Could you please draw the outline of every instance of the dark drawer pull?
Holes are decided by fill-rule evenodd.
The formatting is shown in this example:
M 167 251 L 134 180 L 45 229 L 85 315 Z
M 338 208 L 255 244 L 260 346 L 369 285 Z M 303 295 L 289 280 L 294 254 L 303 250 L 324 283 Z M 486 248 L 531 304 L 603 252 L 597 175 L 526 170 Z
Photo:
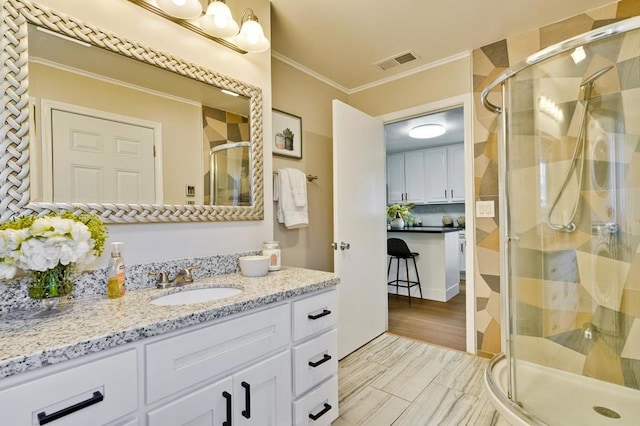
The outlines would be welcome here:
M 86 400 L 73 405 L 48 415 L 44 411 L 37 414 L 39 425 L 44 425 L 59 419 L 63 417 L 83 409 L 100 402 L 103 401 L 104 397 L 102 393 L 98 391 L 95 391 L 92 397 Z
M 332 407 L 330 404 L 326 403 L 324 403 L 324 407 L 321 411 L 316 414 L 315 415 L 310 413 L 309 416 L 309 418 L 315 421 L 321 417 L 333 408 Z
M 232 426 L 232 398 L 231 394 L 226 391 L 223 391 L 222 394 L 223 396 L 226 400 L 226 421 L 224 421 L 222 425 L 225 426 Z
M 308 365 L 315 368 L 324 363 L 332 359 L 332 358 L 330 355 L 326 354 L 324 354 L 322 359 L 318 361 L 315 362 L 311 361 L 308 362 Z
M 326 309 L 324 309 L 322 313 L 315 315 L 308 314 L 308 319 L 315 320 L 328 315 L 331 314 L 331 311 Z
M 250 419 L 251 415 L 251 411 L 250 392 L 250 385 L 246 382 L 242 381 L 244 382 L 241 382 L 241 386 L 245 389 L 245 410 L 242 411 L 242 416 L 248 419 Z

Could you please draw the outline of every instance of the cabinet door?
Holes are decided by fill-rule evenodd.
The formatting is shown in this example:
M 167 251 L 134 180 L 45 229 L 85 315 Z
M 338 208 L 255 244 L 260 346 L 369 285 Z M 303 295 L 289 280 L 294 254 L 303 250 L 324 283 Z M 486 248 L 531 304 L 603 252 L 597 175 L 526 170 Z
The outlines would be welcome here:
M 395 203 L 404 201 L 403 195 L 405 191 L 404 180 L 404 153 L 392 154 L 387 157 L 387 186 L 388 194 L 387 192 L 388 203 Z
M 234 410 L 233 425 L 279 426 L 292 425 L 291 366 L 290 351 L 286 351 L 233 375 L 234 396 L 233 400 Z
M 452 202 L 464 202 L 465 196 L 464 173 L 464 144 L 458 144 L 447 147 L 448 167 L 449 200 Z
M 425 199 L 425 177 L 424 158 L 423 151 L 414 151 L 404 153 L 405 181 L 405 191 L 406 195 L 405 200 L 409 202 L 418 203 L 423 203 Z
M 448 202 L 447 159 L 447 147 L 439 147 L 424 150 L 424 167 L 426 171 L 426 202 L 431 203 L 437 203 Z
M 232 377 L 227 378 L 198 390 L 148 413 L 148 426 L 205 426 L 222 425 L 224 421 L 234 425 L 235 419 L 229 418 L 232 414 Z M 235 394 L 234 399 L 239 398 Z

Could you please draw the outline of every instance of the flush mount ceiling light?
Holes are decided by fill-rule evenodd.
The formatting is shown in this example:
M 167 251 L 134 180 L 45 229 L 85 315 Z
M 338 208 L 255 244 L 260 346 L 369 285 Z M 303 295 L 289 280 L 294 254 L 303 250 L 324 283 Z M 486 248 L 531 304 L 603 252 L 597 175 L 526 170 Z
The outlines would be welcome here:
M 235 41 L 238 46 L 248 52 L 254 53 L 258 53 L 266 51 L 270 45 L 264 34 L 263 30 L 251 8 L 247 8 L 243 13 L 241 19 L 241 28 L 239 34 L 236 36 Z
M 427 139 L 434 138 L 443 134 L 447 131 L 444 126 L 440 124 L 423 124 L 425 125 L 420 125 L 413 128 L 409 131 L 409 136 L 413 138 L 420 139 Z
M 169 15 L 181 19 L 193 19 L 199 17 L 202 12 L 202 5 L 199 0 L 157 0 L 158 7 Z
M 215 0 L 208 5 L 205 15 L 202 16 L 199 21 L 203 30 L 212 35 L 218 37 L 230 37 L 238 33 L 239 27 L 235 20 L 233 18 L 230 10 L 223 0 Z

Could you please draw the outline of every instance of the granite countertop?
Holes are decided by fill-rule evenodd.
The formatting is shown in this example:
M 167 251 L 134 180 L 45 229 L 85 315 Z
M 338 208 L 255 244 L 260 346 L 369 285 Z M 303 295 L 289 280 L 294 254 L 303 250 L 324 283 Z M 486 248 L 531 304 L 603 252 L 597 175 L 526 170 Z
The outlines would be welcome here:
M 338 285 L 339 278 L 332 273 L 289 267 L 284 267 L 279 271 L 269 272 L 267 276 L 252 278 L 243 276 L 239 273 L 213 276 L 176 288 L 161 290 L 155 288 L 129 291 L 120 299 L 96 298 L 73 301 L 59 307 L 58 311 L 16 311 L 0 316 L 0 334 L 2 341 L 0 348 L 0 378 L 32 370 L 143 339 L 268 305 L 310 292 Z M 150 303 L 152 299 L 174 292 L 204 287 L 217 287 L 222 286 L 239 288 L 243 290 L 241 294 L 220 300 L 189 305 L 167 306 L 157 306 Z
M 422 233 L 440 233 L 457 232 L 466 228 L 455 227 L 433 226 L 414 226 L 412 227 L 406 227 L 402 229 L 387 229 L 387 232 L 399 232 Z

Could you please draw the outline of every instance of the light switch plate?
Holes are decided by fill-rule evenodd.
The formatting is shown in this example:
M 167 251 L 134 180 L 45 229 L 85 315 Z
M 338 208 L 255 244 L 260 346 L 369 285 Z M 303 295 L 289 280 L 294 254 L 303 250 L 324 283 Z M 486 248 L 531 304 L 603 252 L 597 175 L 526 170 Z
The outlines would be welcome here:
M 484 217 L 485 218 L 491 218 L 495 217 L 495 205 L 494 201 L 476 201 L 476 217 L 480 218 Z

